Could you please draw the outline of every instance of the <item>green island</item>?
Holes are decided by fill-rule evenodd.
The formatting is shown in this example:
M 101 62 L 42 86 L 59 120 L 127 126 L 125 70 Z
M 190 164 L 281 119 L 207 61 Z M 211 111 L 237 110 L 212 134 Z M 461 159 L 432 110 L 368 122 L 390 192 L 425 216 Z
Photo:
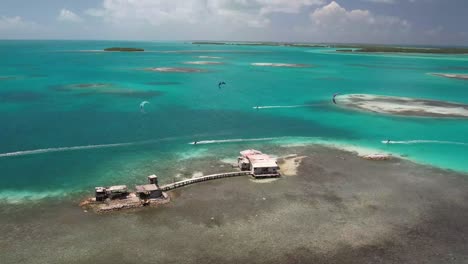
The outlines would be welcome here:
M 114 51 L 121 52 L 142 52 L 145 50 L 141 48 L 119 47 L 112 47 L 110 48 L 105 48 L 104 51 L 111 51 L 116 52 Z
M 414 53 L 437 54 L 468 54 L 468 48 L 456 47 L 405 47 L 391 46 L 348 44 L 350 45 L 342 44 L 326 44 L 304 43 L 276 42 L 227 42 L 205 41 L 191 42 L 195 45 L 223 45 L 246 46 L 282 46 L 291 47 L 314 48 L 335 48 L 337 52 L 341 52 L 382 53 Z

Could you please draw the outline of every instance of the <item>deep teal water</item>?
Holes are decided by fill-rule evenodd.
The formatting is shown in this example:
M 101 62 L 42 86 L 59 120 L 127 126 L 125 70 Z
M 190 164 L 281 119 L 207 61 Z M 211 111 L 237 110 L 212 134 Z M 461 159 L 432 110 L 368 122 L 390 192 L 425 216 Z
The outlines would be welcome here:
M 34 154 L 18 153 L 0 157 L 0 200 L 16 201 L 52 196 L 75 191 L 88 191 L 95 185 L 143 181 L 146 175 L 157 173 L 163 180 L 173 177 L 170 167 L 177 167 L 179 159 L 210 154 L 210 150 L 222 149 L 227 157 L 234 157 L 242 147 L 251 146 L 246 142 L 223 142 L 193 146 L 186 144 L 193 141 L 241 139 L 278 138 L 274 140 L 250 142 L 257 147 L 296 143 L 313 142 L 317 139 L 392 152 L 422 163 L 467 172 L 468 145 L 459 144 L 423 143 L 385 145 L 380 142 L 388 138 L 399 141 L 428 140 L 468 143 L 468 121 L 460 119 L 410 118 L 349 111 L 337 108 L 329 100 L 333 93 L 364 93 L 428 98 L 468 103 L 468 81 L 431 77 L 430 72 L 453 73 L 468 73 L 468 56 L 408 55 L 372 55 L 338 54 L 329 49 L 313 48 L 226 46 L 193 45 L 186 43 L 73 41 L 0 41 L 0 153 L 41 150 Z M 208 70 L 200 73 L 170 73 L 144 71 L 149 67 L 191 67 Z M 141 47 L 148 51 L 143 53 L 115 53 L 93 52 L 111 46 L 128 46 Z M 251 66 L 256 62 L 301 63 L 314 65 L 309 68 L 276 68 Z M 184 65 L 183 61 L 219 60 L 222 65 Z M 106 83 L 108 87 L 96 89 L 82 88 L 72 85 Z M 310 107 L 253 109 L 254 106 L 292 106 L 306 104 Z M 139 103 L 145 100 L 150 101 L 145 113 L 141 113 Z M 74 146 L 88 146 L 72 150 L 56 149 Z M 219 56 L 223 59 L 196 58 L 197 56 Z M 217 85 L 220 80 L 228 84 L 219 90 Z M 104 146 L 121 143 L 133 144 Z

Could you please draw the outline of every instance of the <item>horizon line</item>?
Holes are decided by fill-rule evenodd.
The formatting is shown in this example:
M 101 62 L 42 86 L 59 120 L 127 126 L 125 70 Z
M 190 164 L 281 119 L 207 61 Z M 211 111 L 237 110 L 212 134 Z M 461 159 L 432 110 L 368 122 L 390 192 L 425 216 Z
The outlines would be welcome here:
M 0 37 L 0 41 L 105 41 L 110 42 L 114 41 L 131 42 L 172 42 L 172 43 L 176 42 L 183 43 L 190 42 L 191 45 L 194 42 L 202 42 L 225 43 L 262 43 L 269 44 L 267 43 L 276 44 L 305 44 L 328 45 L 377 45 L 388 46 L 405 45 L 414 46 L 437 47 L 461 47 L 466 48 L 468 45 L 454 44 L 434 44 L 412 43 L 383 43 L 361 42 L 323 42 L 301 41 L 281 41 L 259 40 L 204 40 L 200 39 L 184 40 L 147 40 L 111 39 L 76 39 L 34 38 L 29 39 L 27 38 L 13 38 L 1 39 Z

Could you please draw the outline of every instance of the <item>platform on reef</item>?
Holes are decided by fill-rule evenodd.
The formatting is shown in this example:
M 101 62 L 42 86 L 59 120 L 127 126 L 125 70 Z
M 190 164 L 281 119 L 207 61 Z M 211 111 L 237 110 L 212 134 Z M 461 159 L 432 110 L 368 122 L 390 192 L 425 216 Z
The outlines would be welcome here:
M 161 197 L 157 198 L 149 199 L 143 199 L 139 198 L 137 194 L 133 192 L 124 197 L 117 199 L 107 199 L 104 201 L 98 201 L 94 198 L 89 198 L 81 202 L 80 205 L 84 210 L 92 210 L 97 213 L 102 213 L 122 210 L 129 209 L 134 209 L 143 207 L 148 206 L 155 206 L 167 203 L 170 201 L 169 195 L 163 192 Z

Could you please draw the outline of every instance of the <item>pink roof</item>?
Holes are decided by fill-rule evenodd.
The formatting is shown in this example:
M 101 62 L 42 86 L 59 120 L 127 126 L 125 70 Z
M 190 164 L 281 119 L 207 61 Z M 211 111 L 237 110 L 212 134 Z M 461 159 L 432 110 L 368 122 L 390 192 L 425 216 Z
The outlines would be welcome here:
M 248 157 L 250 155 L 261 154 L 263 153 L 257 150 L 252 149 L 248 149 L 248 150 L 241 151 L 240 154 L 245 157 Z
M 268 155 L 264 154 L 254 154 L 252 155 L 247 155 L 247 158 L 252 161 L 267 160 L 271 159 L 270 158 Z
M 252 164 L 256 164 L 257 167 L 273 167 L 277 166 L 276 163 L 276 159 L 272 158 L 268 155 L 264 154 L 258 150 L 250 149 L 249 150 L 245 150 L 240 152 L 240 153 L 243 157 L 244 158 L 249 160 Z

